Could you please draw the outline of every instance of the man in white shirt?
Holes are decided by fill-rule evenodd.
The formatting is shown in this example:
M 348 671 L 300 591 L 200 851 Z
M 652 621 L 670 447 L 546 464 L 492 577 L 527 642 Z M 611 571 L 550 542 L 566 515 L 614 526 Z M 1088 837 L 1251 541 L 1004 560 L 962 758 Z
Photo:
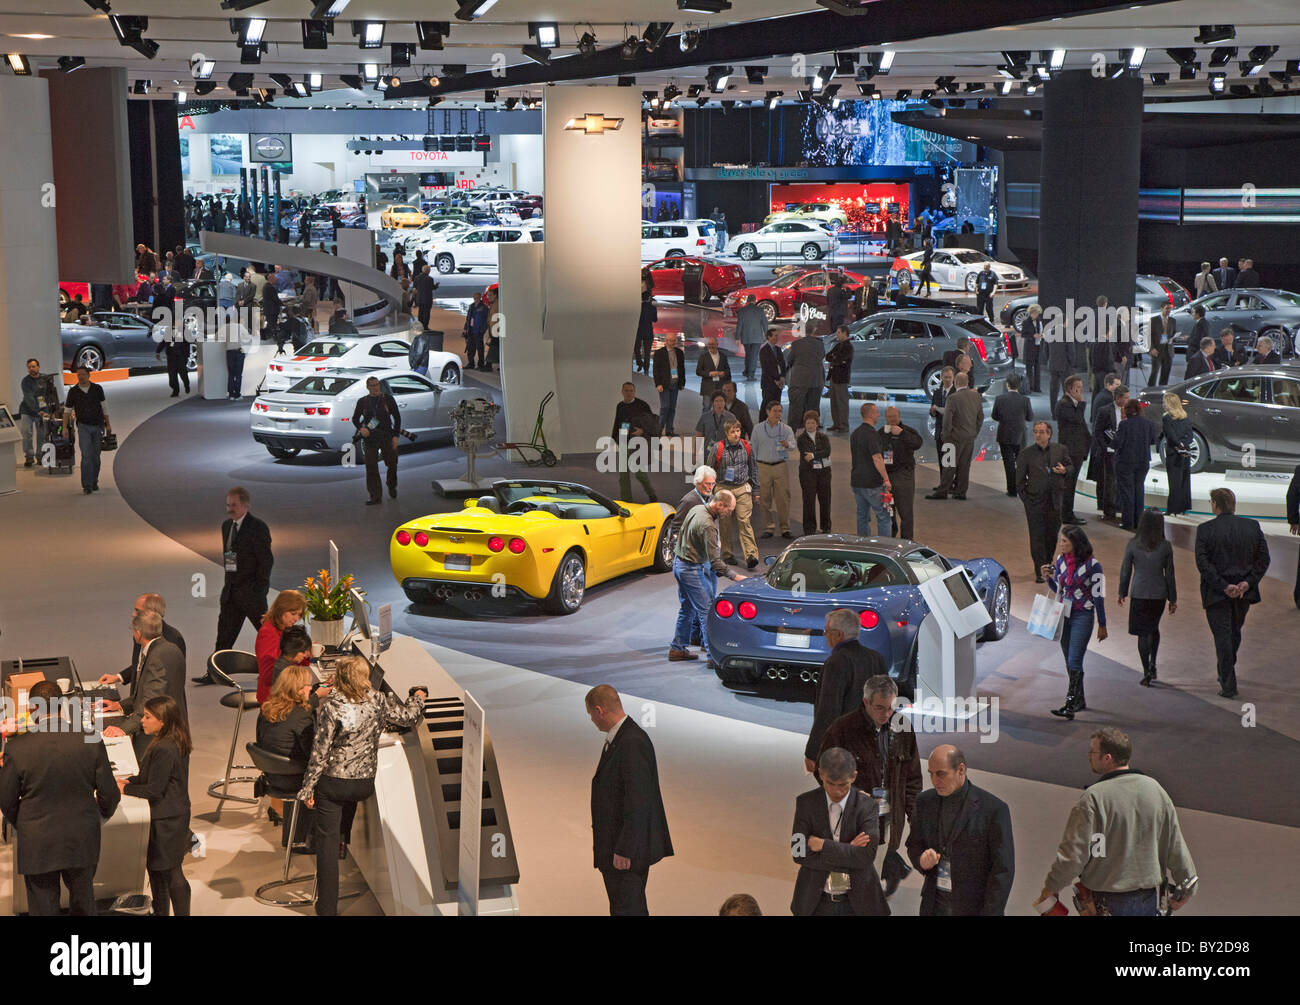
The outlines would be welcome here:
M 783 421 L 783 407 L 779 401 L 769 402 L 766 420 L 755 427 L 751 442 L 759 476 L 759 497 L 763 500 L 766 524 L 762 538 L 773 538 L 778 520 L 782 537 L 788 539 L 793 537 L 789 525 L 790 491 L 787 460 L 789 452 L 795 446 L 795 435 L 793 429 Z

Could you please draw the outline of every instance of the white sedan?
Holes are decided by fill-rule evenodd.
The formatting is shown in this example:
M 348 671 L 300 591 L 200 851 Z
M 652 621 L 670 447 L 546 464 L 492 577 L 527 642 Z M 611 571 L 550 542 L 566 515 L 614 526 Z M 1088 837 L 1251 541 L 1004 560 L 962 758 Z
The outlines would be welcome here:
M 258 391 L 273 391 L 284 390 L 303 378 L 314 374 L 361 366 L 379 369 L 406 370 L 409 364 L 410 341 L 396 336 L 341 336 L 323 336 L 305 345 L 291 357 L 273 357 Z M 461 360 L 454 352 L 430 352 L 429 372 L 435 379 L 445 384 L 461 384 Z
M 502 244 L 534 241 L 534 231 L 521 227 L 490 226 L 475 228 L 444 240 L 435 241 L 425 253 L 438 273 L 446 275 L 456 271 L 467 272 L 476 268 L 496 272 L 498 268 L 498 253 Z
M 341 452 L 352 443 L 355 430 L 351 421 L 357 402 L 367 393 L 366 378 L 376 374 L 399 407 L 404 430 L 420 441 L 452 434 L 452 410 L 462 401 L 481 397 L 481 392 L 456 385 L 442 384 L 409 370 L 379 370 L 375 368 L 355 367 L 315 374 L 297 381 L 287 389 L 258 395 L 249 411 L 252 437 L 278 459 L 289 459 L 304 451 Z
M 727 242 L 726 253 L 739 256 L 743 261 L 752 261 L 762 256 L 797 256 L 807 261 L 819 260 L 832 252 L 838 245 L 837 238 L 819 225 L 808 222 L 785 220 L 772 223 L 754 232 L 735 235 Z
M 426 252 L 436 243 L 473 229 L 473 225 L 458 219 L 439 218 L 431 220 L 423 226 L 399 235 L 398 240 L 390 243 L 401 243 L 406 251 L 408 259 L 413 259 L 415 250 L 422 250 Z
M 968 249 L 955 248 L 935 250 L 931 264 L 933 282 L 941 289 L 957 289 L 975 293 L 977 277 L 986 262 L 991 263 L 991 271 L 998 276 L 998 290 L 1019 289 L 1029 286 L 1029 279 L 1021 268 L 999 262 L 982 252 Z M 917 288 L 924 252 L 916 252 L 902 257 L 896 264 L 906 263 L 908 268 L 898 269 L 900 285 L 906 287 L 909 281 L 912 289 Z

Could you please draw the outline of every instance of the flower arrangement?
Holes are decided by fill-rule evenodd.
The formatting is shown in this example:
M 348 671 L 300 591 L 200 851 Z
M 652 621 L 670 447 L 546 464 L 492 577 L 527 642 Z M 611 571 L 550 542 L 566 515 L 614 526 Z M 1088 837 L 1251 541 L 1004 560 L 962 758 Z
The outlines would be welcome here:
M 349 592 L 353 587 L 356 579 L 350 574 L 342 576 L 336 583 L 331 583 L 328 570 L 321 570 L 316 577 L 308 577 L 304 584 L 303 593 L 309 618 L 314 621 L 339 621 L 351 610 L 352 600 Z

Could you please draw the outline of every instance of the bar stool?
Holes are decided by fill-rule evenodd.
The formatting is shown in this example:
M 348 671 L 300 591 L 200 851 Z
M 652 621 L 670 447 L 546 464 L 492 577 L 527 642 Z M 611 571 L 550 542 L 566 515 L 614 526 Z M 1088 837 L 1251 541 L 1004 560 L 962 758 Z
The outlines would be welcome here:
M 254 766 L 262 772 L 267 784 L 267 793 L 270 797 L 293 801 L 293 807 L 289 817 L 288 841 L 286 841 L 283 878 L 262 885 L 255 891 L 255 898 L 259 903 L 270 906 L 308 906 L 316 904 L 315 867 L 310 875 L 290 876 L 292 855 L 294 847 L 293 840 L 302 806 L 297 797 L 302 778 L 307 768 L 306 762 L 293 760 L 266 750 L 251 742 L 245 746 Z M 268 896 L 267 892 L 306 881 L 312 880 L 312 893 L 289 893 L 284 900 Z
M 225 800 L 256 805 L 260 799 L 250 796 L 231 795 L 228 791 L 229 784 L 253 783 L 257 780 L 255 776 L 232 776 L 233 770 L 251 770 L 255 765 L 236 765 L 233 761 L 244 710 L 261 708 L 256 696 L 257 659 L 254 653 L 231 649 L 214 652 L 209 661 L 209 675 L 218 683 L 235 689 L 219 699 L 222 706 L 237 710 L 228 758 L 224 775 L 208 787 L 208 794 L 218 799 L 218 810 Z M 235 674 L 252 675 L 254 679 L 252 688 L 245 688 L 234 679 Z

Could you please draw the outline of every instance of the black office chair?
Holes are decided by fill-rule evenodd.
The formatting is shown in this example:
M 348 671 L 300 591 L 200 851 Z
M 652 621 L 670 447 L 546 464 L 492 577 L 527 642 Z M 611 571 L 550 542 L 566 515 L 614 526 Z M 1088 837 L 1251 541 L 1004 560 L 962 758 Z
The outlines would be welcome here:
M 261 885 L 255 892 L 255 898 L 259 903 L 270 906 L 310 906 L 316 903 L 315 868 L 310 875 L 290 876 L 295 834 L 302 806 L 297 797 L 302 778 L 307 768 L 306 762 L 275 754 L 250 742 L 245 746 L 254 767 L 261 771 L 266 781 L 268 796 L 293 802 L 293 806 L 288 821 L 288 839 L 285 843 L 284 878 Z M 301 893 L 288 894 L 284 900 L 268 896 L 267 892 L 309 880 L 313 880 L 311 894 Z
M 214 681 L 234 689 L 220 698 L 221 705 L 237 710 L 228 758 L 224 775 L 208 787 L 208 794 L 218 799 L 218 810 L 226 800 L 249 804 L 258 804 L 258 797 L 229 794 L 229 784 L 254 783 L 256 776 L 232 776 L 233 770 L 251 770 L 255 765 L 236 765 L 233 761 L 244 710 L 261 708 L 256 696 L 257 658 L 252 652 L 230 649 L 213 653 L 209 661 L 209 674 Z M 234 675 L 251 675 L 253 679 L 251 687 L 246 687 L 235 680 Z

